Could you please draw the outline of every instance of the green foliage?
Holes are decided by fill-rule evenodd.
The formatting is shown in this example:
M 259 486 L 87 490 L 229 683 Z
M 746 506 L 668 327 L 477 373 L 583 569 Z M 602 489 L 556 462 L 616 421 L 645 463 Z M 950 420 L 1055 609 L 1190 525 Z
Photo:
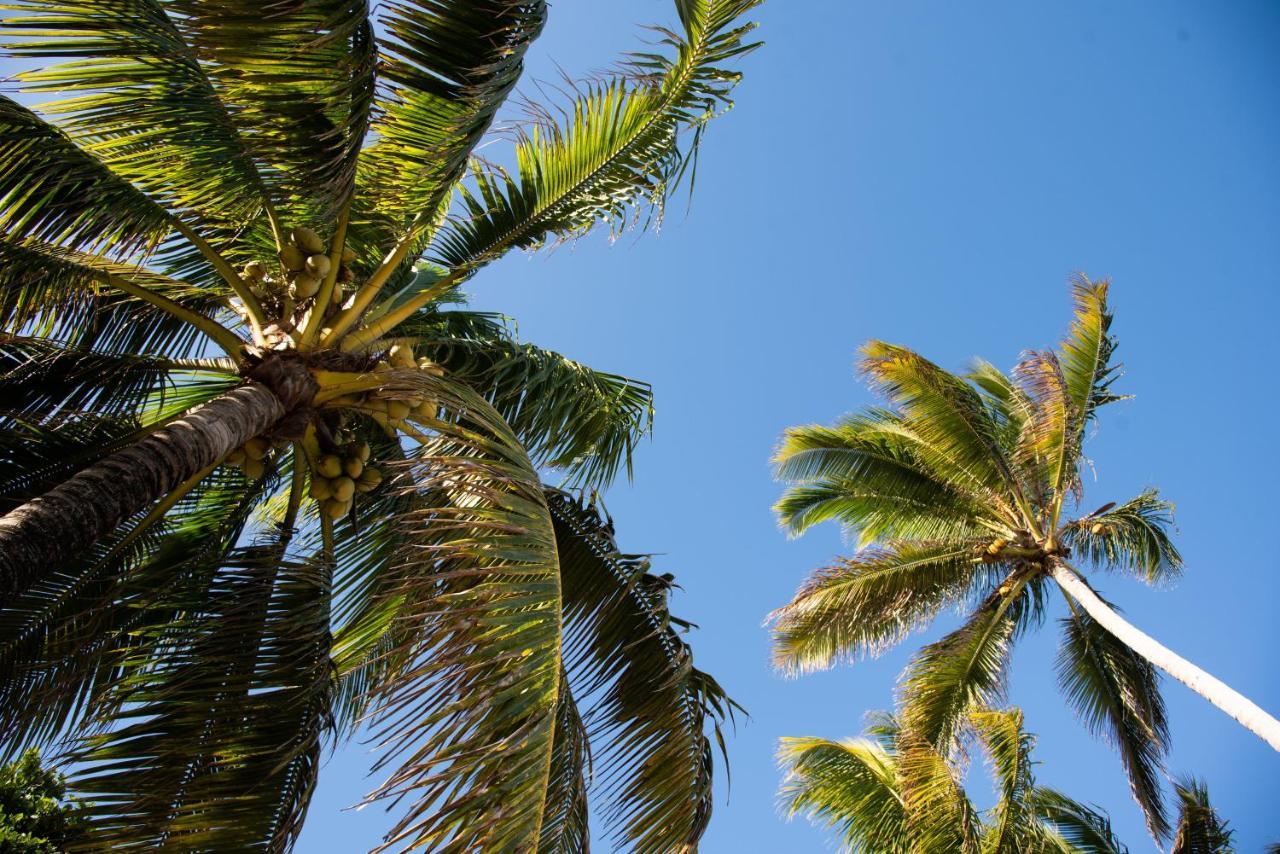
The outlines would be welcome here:
M 85 825 L 79 801 L 67 797 L 65 779 L 61 773 L 42 767 L 39 751 L 33 748 L 27 751 L 17 760 L 0 767 L 0 852 L 7 854 L 58 854 L 85 837 Z
M 1111 387 L 1118 375 L 1106 285 L 1078 277 L 1070 285 L 1075 311 L 1068 333 L 1055 351 L 1030 352 L 1007 374 L 981 361 L 966 375 L 952 374 L 905 347 L 874 341 L 862 347 L 861 370 L 887 405 L 847 416 L 832 427 L 810 425 L 788 429 L 774 457 L 777 475 L 789 485 L 776 506 L 782 526 L 795 535 L 822 521 L 838 521 L 856 540 L 860 551 L 812 574 L 789 603 L 772 614 L 776 664 L 790 672 L 801 672 L 880 653 L 951 606 L 968 612 L 961 627 L 918 651 L 900 682 L 903 728 L 930 750 L 947 757 L 962 751 L 971 711 L 1001 703 L 1013 644 L 1021 633 L 1041 624 L 1048 594 L 1058 588 L 1049 575 L 1075 557 L 1091 568 L 1128 573 L 1153 584 L 1176 578 L 1182 561 L 1171 540 L 1172 508 L 1154 490 L 1070 519 L 1067 510 L 1080 510 L 1084 437 L 1100 408 L 1121 398 Z M 1060 687 L 1087 726 L 1116 747 L 1153 836 L 1162 840 L 1171 831 L 1160 790 L 1169 737 L 1155 669 L 1083 613 L 1062 590 L 1072 608 L 1058 662 Z M 1090 823 L 1083 813 L 1068 811 L 1063 819 L 1083 841 Z M 922 760 L 922 779 L 929 780 L 929 761 Z

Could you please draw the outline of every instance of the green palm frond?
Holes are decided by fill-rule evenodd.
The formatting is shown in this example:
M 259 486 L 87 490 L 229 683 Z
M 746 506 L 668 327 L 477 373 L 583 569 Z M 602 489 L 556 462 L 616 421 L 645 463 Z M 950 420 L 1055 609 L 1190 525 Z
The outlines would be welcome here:
M 288 224 L 315 223 L 334 214 L 353 192 L 358 155 L 369 127 L 375 88 L 376 43 L 365 0 L 305 0 L 266 7 L 252 0 L 231 0 L 214 4 L 191 0 L 170 0 L 166 3 L 183 38 L 205 69 L 217 99 L 225 106 L 230 122 L 244 143 L 280 217 Z
M 978 854 L 981 839 L 982 818 L 970 801 L 961 785 L 958 774 L 932 745 L 905 726 L 898 734 L 896 757 L 912 852 L 923 854 Z
M 87 739 L 76 757 L 84 768 L 76 774 L 76 789 L 91 796 L 95 844 L 123 850 L 285 850 L 298 833 L 318 768 L 332 682 L 329 658 L 329 571 L 321 562 L 286 559 L 275 542 L 240 550 L 180 620 L 178 633 L 164 626 L 164 646 L 142 666 L 129 669 L 117 688 L 127 724 Z
M 910 854 L 912 850 L 894 756 L 884 745 L 865 739 L 836 742 L 813 738 L 783 738 L 777 755 L 786 775 L 779 795 L 788 819 L 801 814 L 810 820 L 836 829 L 851 851 L 870 854 Z
M 647 557 L 619 553 L 610 524 L 596 509 L 555 490 L 547 498 L 553 516 L 564 591 L 567 667 L 576 694 L 594 700 L 584 715 L 592 738 L 596 773 L 609 804 L 605 817 L 616 841 L 638 852 L 668 852 L 695 846 L 711 816 L 712 748 L 706 730 L 710 723 L 720 741 L 719 728 L 737 706 L 710 676 L 693 667 L 691 650 L 675 629 L 689 625 L 671 615 L 666 604 L 672 583 L 671 577 L 650 575 Z
M 417 351 L 443 367 L 451 377 L 473 388 L 494 406 L 525 446 L 535 463 L 563 470 L 572 486 L 603 488 L 624 468 L 630 477 L 632 455 L 639 440 L 651 430 L 653 411 L 652 388 L 646 383 L 594 369 L 559 354 L 503 337 L 480 339 L 419 339 Z
M 163 629 L 179 620 L 186 609 L 197 606 L 219 568 L 227 563 L 267 483 L 246 484 L 240 473 L 224 472 L 202 483 L 157 520 L 149 513 L 128 521 L 114 538 L 100 544 L 81 560 L 20 590 L 0 613 L 0 695 L 5 713 L 0 719 L 0 741 L 7 746 L 55 743 L 82 724 L 104 725 L 119 704 L 119 692 L 113 690 L 127 662 L 143 663 L 163 638 Z
M 1233 832 L 1210 804 L 1207 786 L 1203 781 L 1185 777 L 1175 785 L 1175 792 L 1179 802 L 1179 817 L 1169 854 L 1231 854 L 1235 850 L 1231 843 Z
M 795 535 L 820 522 L 835 519 L 857 536 L 861 546 L 874 540 L 907 538 L 924 540 L 976 536 L 981 529 L 979 520 L 988 515 L 966 488 L 940 476 L 918 455 L 915 442 L 901 432 L 902 421 L 893 413 L 873 411 L 868 414 L 848 417 L 832 428 L 811 425 L 789 429 L 774 456 L 776 476 L 791 484 L 775 507 L 784 526 Z
M 1173 520 L 1173 505 L 1160 499 L 1157 490 L 1149 489 L 1129 501 L 1083 518 L 1065 529 L 1062 541 L 1072 548 L 1074 554 L 1100 568 L 1125 571 L 1151 584 L 1174 581 L 1182 574 L 1182 558 L 1170 536 Z
M 174 357 L 199 352 L 199 347 L 208 346 L 202 334 L 232 355 L 240 353 L 241 341 L 212 317 L 225 309 L 224 295 L 195 288 L 133 265 L 112 262 L 100 256 L 29 240 L 17 242 L 0 236 L 0 324 L 7 329 L 116 352 L 161 353 Z
M 1029 796 L 1034 787 L 1031 753 L 1036 739 L 1023 730 L 1023 714 L 1017 709 L 996 711 L 986 709 L 970 713 L 970 723 L 991 762 L 997 786 L 998 799 L 982 835 L 982 850 L 991 854 L 1013 853 L 1033 849 L 1035 842 L 1036 823 L 1028 807 Z
M 947 756 L 957 749 L 969 711 L 998 706 L 1003 698 L 1012 643 L 1019 631 L 1038 616 L 1038 593 L 1031 584 L 1015 588 L 1007 594 L 992 592 L 960 628 L 920 650 L 907 668 L 901 685 L 903 726 L 919 739 Z
M 33 93 L 76 93 L 43 108 L 73 139 L 111 170 L 172 210 L 196 212 L 203 224 L 243 226 L 260 213 L 269 196 L 247 144 L 218 95 L 199 56 L 187 42 L 183 17 L 172 18 L 161 0 L 123 0 L 109 4 L 87 0 L 63 0 L 54 3 L 22 0 L 9 6 L 21 13 L 0 23 L 10 36 L 5 50 L 13 56 L 55 60 L 74 55 L 75 60 L 16 75 L 23 90 Z
M 1128 849 L 1115 835 L 1109 817 L 1097 810 L 1084 805 L 1052 789 L 1036 786 L 1029 795 L 1030 805 L 1041 821 L 1046 825 L 1065 843 L 1070 854 L 1128 854 Z
M 536 474 L 516 438 L 484 400 L 457 383 L 416 371 L 386 371 L 387 388 L 432 396 L 452 418 L 427 424 L 420 443 L 397 468 L 396 481 L 404 492 L 448 495 L 447 503 L 425 504 L 399 518 L 403 544 L 396 561 L 408 569 L 399 588 L 383 594 L 396 599 L 397 621 L 408 627 L 388 654 L 406 663 L 391 680 L 371 686 L 373 738 L 385 749 L 378 766 L 391 772 L 373 797 L 413 798 L 384 845 L 464 850 L 481 845 L 502 849 L 539 836 L 554 748 L 554 727 L 561 689 L 561 588 L 552 521 Z
M 1077 611 L 1063 620 L 1064 636 L 1057 663 L 1059 683 L 1068 700 L 1082 720 L 1094 733 L 1109 740 L 1119 752 L 1129 778 L 1132 794 L 1144 813 L 1149 831 L 1157 841 L 1168 836 L 1169 825 L 1161 792 L 1161 782 L 1169 740 L 1168 724 L 1163 700 L 1159 692 L 1158 675 L 1153 666 L 1104 629 L 1085 613 Z
M 589 849 L 588 779 L 591 774 L 591 752 L 587 730 L 570 691 L 566 689 L 562 691 L 556 718 L 555 741 L 540 836 L 537 847 L 538 854 L 585 854 Z M 562 684 L 568 684 L 568 674 L 562 671 Z
M 866 655 L 877 655 L 932 619 L 946 606 L 965 602 L 971 587 L 981 578 L 995 578 L 993 566 L 977 562 L 984 541 L 932 543 L 892 543 L 883 548 L 869 549 L 811 575 L 789 603 L 769 616 L 773 624 L 775 664 L 792 673 L 828 668 L 843 660 L 855 660 Z
M 1025 501 L 1007 450 L 1001 446 L 999 427 L 972 386 L 910 350 L 874 340 L 863 347 L 862 370 L 904 416 L 912 432 L 929 448 L 963 475 L 995 505 L 1021 509 Z
M 636 205 L 646 202 L 660 206 L 688 165 L 692 151 L 679 149 L 681 131 L 702 128 L 713 115 L 717 104 L 728 104 L 728 94 L 741 75 L 723 68 L 723 64 L 755 47 L 741 40 L 752 26 L 738 24 L 740 17 L 758 4 L 760 0 L 679 0 L 683 32 L 662 31 L 662 41 L 675 51 L 674 57 L 645 53 L 634 58 L 636 74 L 582 85 L 564 126 L 542 119 L 522 134 L 517 148 L 518 174 L 513 175 L 477 164 L 469 173 L 475 188 L 463 191 L 464 210 L 434 243 L 434 257 L 449 269 L 471 271 L 512 247 L 535 248 L 550 237 L 571 238 L 603 220 L 622 225 Z
M 540 0 L 484 0 L 462 3 L 445 0 L 410 0 L 388 4 L 383 11 L 379 40 L 383 55 L 380 76 L 385 89 L 372 128 L 378 139 L 361 153 L 358 202 L 376 219 L 387 223 L 389 233 L 380 234 L 383 253 L 396 241 L 434 225 L 441 206 L 465 167 L 467 159 L 522 74 L 524 53 L 546 23 L 546 4 Z

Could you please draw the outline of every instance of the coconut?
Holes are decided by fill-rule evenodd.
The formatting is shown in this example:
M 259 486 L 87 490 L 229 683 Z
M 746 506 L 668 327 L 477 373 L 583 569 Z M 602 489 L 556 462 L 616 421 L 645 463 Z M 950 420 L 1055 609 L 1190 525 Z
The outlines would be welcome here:
M 363 493 L 371 491 L 379 486 L 383 478 L 381 472 L 375 468 L 366 468 L 361 474 L 356 486 L 357 490 Z
M 267 269 L 265 264 L 259 260 L 254 260 L 245 265 L 243 272 L 244 277 L 252 281 L 260 281 L 267 275 Z
M 387 413 L 390 420 L 395 421 L 402 421 L 410 414 L 411 408 L 408 403 L 398 400 L 389 400 L 387 403 Z
M 251 479 L 257 479 L 263 476 L 265 472 L 265 463 L 260 459 L 254 459 L 250 457 L 245 460 L 242 469 L 245 475 Z
M 388 352 L 387 359 L 388 363 L 397 368 L 403 368 L 416 369 L 418 366 L 414 356 L 411 344 L 394 344 Z
M 994 555 L 1000 552 L 1007 544 L 1007 539 L 999 538 L 990 543 L 987 547 L 987 553 L 990 555 Z
M 358 478 L 361 474 L 364 468 L 363 461 L 356 457 L 350 456 L 343 460 L 343 468 L 346 475 L 352 478 Z
M 279 257 L 282 264 L 286 270 L 293 272 L 301 271 L 305 265 L 305 256 L 303 252 L 295 246 L 291 245 L 287 245 L 279 252 Z
M 321 477 L 313 477 L 311 483 L 310 490 L 310 494 L 312 498 L 318 501 L 323 501 L 333 497 L 333 491 L 331 481 Z
M 320 280 L 306 273 L 300 273 L 294 280 L 293 288 L 295 296 L 299 298 L 308 298 L 314 296 L 318 291 L 320 287 Z
M 297 226 L 292 231 L 292 238 L 297 247 L 307 255 L 323 254 L 325 248 L 324 240 L 313 230 L 304 226 Z
M 270 448 L 270 443 L 265 439 L 258 436 L 247 441 L 243 447 L 246 455 L 251 459 L 258 460 L 262 460 Z
M 437 414 L 437 410 L 436 403 L 430 399 L 426 399 L 413 410 L 415 414 L 419 419 L 434 420 Z
M 325 501 L 323 505 L 323 510 L 326 516 L 332 520 L 337 520 L 343 517 L 349 512 L 351 505 L 350 501 L 345 501 L 334 498 Z
M 331 264 L 330 260 L 326 255 L 320 254 L 308 256 L 305 262 L 306 270 L 309 274 L 317 278 L 324 278 L 329 272 L 331 268 Z
M 232 466 L 239 466 L 243 464 L 246 458 L 245 451 L 241 448 L 237 448 L 228 454 L 224 461 L 225 464 Z
M 354 249 L 348 246 L 344 246 L 341 255 L 341 260 L 343 264 L 351 264 L 355 262 L 357 255 Z
M 353 479 L 349 477 L 343 476 L 334 479 L 331 481 L 333 496 L 335 499 L 346 502 L 350 500 L 354 493 L 355 489 L 355 483 Z
M 1107 526 L 1102 523 L 1095 523 L 1091 528 L 1091 533 L 1098 536 L 1105 535 L 1108 531 Z
M 362 441 L 351 445 L 351 454 L 356 457 L 362 462 L 368 462 L 371 455 L 371 448 L 368 442 Z
M 326 454 L 319 459 L 316 468 L 317 472 L 322 476 L 328 478 L 336 478 L 342 476 L 342 462 L 341 458 L 334 454 Z

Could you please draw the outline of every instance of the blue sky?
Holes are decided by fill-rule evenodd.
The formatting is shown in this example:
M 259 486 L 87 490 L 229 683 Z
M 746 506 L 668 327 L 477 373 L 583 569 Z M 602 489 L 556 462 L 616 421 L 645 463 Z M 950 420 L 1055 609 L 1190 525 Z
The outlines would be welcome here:
M 639 451 L 635 482 L 617 484 L 607 497 L 624 550 L 653 552 L 684 586 L 676 612 L 699 623 L 695 655 L 752 713 L 732 741 L 732 792 L 721 788 L 704 852 L 824 851 L 834 847 L 828 835 L 777 817 L 774 749 L 779 735 L 855 736 L 868 709 L 885 708 L 910 651 L 955 623 L 950 617 L 879 660 L 790 681 L 770 672 L 764 614 L 788 599 L 807 570 L 850 548 L 833 527 L 788 542 L 773 520 L 769 453 L 786 425 L 831 420 L 872 400 L 851 369 L 857 346 L 871 336 L 909 344 L 947 367 L 962 368 L 975 353 L 1010 368 L 1021 349 L 1051 345 L 1068 321 L 1067 276 L 1075 270 L 1113 279 L 1125 390 L 1137 397 L 1108 411 L 1089 449 L 1097 470 L 1086 499 L 1098 505 L 1158 484 L 1176 505 L 1187 576 L 1170 590 L 1154 590 L 1116 576 L 1096 582 L 1139 625 L 1273 711 L 1278 709 L 1275 524 L 1268 521 L 1280 463 L 1263 449 L 1278 414 L 1271 363 L 1280 279 L 1280 102 L 1280 5 L 1261 3 L 987 3 L 868 3 L 851 0 L 772 0 L 756 14 L 766 46 L 745 60 L 737 107 L 708 134 L 691 212 L 676 205 L 661 232 L 609 242 L 603 233 L 534 257 L 510 257 L 471 283 L 476 305 L 513 314 L 523 337 L 596 366 L 652 381 L 658 402 L 654 436 Z M 1135 852 L 1152 850 L 1116 756 L 1079 726 L 1056 692 L 1052 674 L 1057 632 L 1051 624 L 1019 647 L 1010 696 L 1039 735 L 1039 780 L 1106 807 Z M 1280 839 L 1274 792 L 1280 757 L 1194 694 L 1165 680 L 1174 734 L 1171 771 L 1203 775 L 1245 853 Z M 642 37 L 635 24 L 669 20 L 668 0 L 558 0 L 530 60 L 532 77 L 598 70 Z M 387 820 L 377 809 L 340 814 L 365 789 L 363 752 L 353 747 L 328 762 L 301 846 L 304 853 L 357 850 L 372 842 Z
M 737 108 L 713 126 L 706 140 L 692 210 L 676 204 L 662 231 L 609 242 L 603 233 L 538 256 L 508 258 L 473 281 L 474 305 L 516 317 L 522 337 L 592 365 L 650 381 L 658 395 L 655 433 L 638 452 L 635 482 L 618 484 L 607 497 L 624 550 L 649 552 L 684 585 L 675 612 L 701 625 L 693 640 L 697 658 L 751 713 L 732 740 L 732 793 L 721 784 L 705 853 L 831 850 L 830 836 L 777 815 L 774 749 L 780 735 L 855 736 L 867 710 L 891 706 L 893 686 L 911 651 L 954 625 L 949 617 L 880 659 L 793 681 L 770 672 L 764 615 L 788 599 L 807 571 L 852 547 L 830 526 L 789 542 L 775 525 L 768 456 L 787 425 L 829 421 L 872 400 L 851 369 L 857 346 L 872 336 L 910 345 L 946 366 L 959 369 L 976 353 L 1009 368 L 1022 348 L 1051 345 L 1068 323 L 1067 275 L 1076 270 L 1113 279 L 1125 390 L 1137 397 L 1108 411 L 1089 450 L 1098 474 L 1086 484 L 1091 507 L 1157 484 L 1177 506 L 1187 577 L 1170 590 L 1152 590 L 1117 576 L 1096 581 L 1133 621 L 1272 711 L 1280 711 L 1274 522 L 1268 522 L 1280 462 L 1263 450 L 1278 414 L 1271 348 L 1280 292 L 1280 52 L 1280 6 L 1273 3 L 1018 3 L 870 2 L 844 0 L 772 0 L 756 14 L 765 48 L 745 60 Z M 1280 839 L 1274 791 L 1280 756 L 1188 690 L 1166 680 L 1174 738 L 1171 771 L 1202 775 L 1244 853 Z M 1052 622 L 1018 649 L 1010 699 L 1025 708 L 1028 728 L 1040 734 L 1038 779 L 1107 809 L 1135 852 L 1151 850 L 1116 756 L 1080 728 L 1054 687 Z M 589 73 L 640 42 L 638 24 L 670 20 L 670 0 L 554 0 L 549 27 L 530 55 L 531 77 Z M 328 760 L 299 852 L 365 851 L 390 823 L 380 808 L 344 812 L 369 787 L 367 750 L 356 744 Z

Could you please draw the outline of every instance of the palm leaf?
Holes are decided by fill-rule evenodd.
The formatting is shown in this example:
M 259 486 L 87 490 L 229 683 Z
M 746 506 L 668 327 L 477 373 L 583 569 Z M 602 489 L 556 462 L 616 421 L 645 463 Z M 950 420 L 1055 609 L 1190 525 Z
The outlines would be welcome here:
M 854 660 L 865 655 L 877 655 L 929 621 L 948 605 L 962 603 L 975 582 L 995 577 L 990 566 L 979 564 L 976 556 L 986 544 L 982 541 L 931 543 L 893 543 L 883 548 L 869 549 L 811 575 L 789 604 L 772 613 L 775 664 L 792 673 L 827 668 L 842 660 Z
M 1132 794 L 1143 811 L 1149 832 L 1157 841 L 1165 838 L 1170 830 L 1159 786 L 1170 739 L 1164 703 L 1159 691 L 1158 674 L 1152 665 L 1104 629 L 1085 613 L 1075 610 L 1070 617 L 1063 619 L 1064 636 L 1057 663 L 1059 685 L 1082 720 L 1095 734 L 1105 737 L 1119 752 L 1129 778 Z
M 608 800 L 607 823 L 619 847 L 625 843 L 638 852 L 678 851 L 695 848 L 711 815 L 712 747 L 705 731 L 709 723 L 717 731 L 736 706 L 711 677 L 693 667 L 691 650 L 674 628 L 689 625 L 670 615 L 666 604 L 672 579 L 649 574 L 649 561 L 642 556 L 621 554 L 613 540 L 612 525 L 594 509 L 562 492 L 549 492 L 547 501 L 552 511 L 564 589 L 567 668 L 576 694 L 593 700 L 585 716 L 592 741 L 596 772 Z
M 1110 820 L 1104 813 L 1084 805 L 1054 790 L 1042 787 L 1035 787 L 1029 797 L 1031 806 L 1041 821 L 1069 846 L 1068 851 L 1072 854 L 1128 854 L 1128 850 L 1115 835 Z
M 1071 547 L 1074 553 L 1097 567 L 1125 571 L 1151 584 L 1172 581 L 1180 576 L 1183 564 L 1181 556 L 1171 539 L 1169 530 L 1173 524 L 1173 505 L 1160 499 L 1157 490 L 1149 489 L 1127 502 L 1079 520 L 1064 531 L 1063 542 Z
M 537 851 L 541 854 L 587 854 L 589 847 L 588 778 L 590 774 L 591 754 L 588 733 L 571 694 L 567 689 L 562 692 L 556 722 L 551 771 Z M 562 672 L 562 682 L 567 685 L 569 676 Z
M 1233 834 L 1226 821 L 1219 816 L 1210 803 L 1207 786 L 1201 781 L 1191 778 L 1180 780 L 1175 786 L 1175 792 L 1179 801 L 1179 817 L 1169 854 L 1232 854 L 1231 838 Z
M 904 808 L 913 854 L 976 854 L 980 841 L 981 819 L 961 786 L 957 773 L 933 746 L 910 729 L 904 728 L 898 732 L 896 755 Z
M 998 800 L 992 810 L 992 820 L 984 829 L 982 836 L 982 850 L 988 854 L 1016 854 L 1033 848 L 1036 838 L 1036 824 L 1029 809 L 1029 797 L 1034 786 L 1031 752 L 1036 739 L 1022 729 L 1023 717 L 1021 710 L 1013 709 L 1004 711 L 982 710 L 971 713 L 969 717 L 974 731 L 989 757 L 997 784 Z
M 800 815 L 838 830 L 851 851 L 871 854 L 909 854 L 911 848 L 894 756 L 881 744 L 865 739 L 836 742 L 813 738 L 782 738 L 778 755 L 786 775 L 779 795 L 788 818 Z

